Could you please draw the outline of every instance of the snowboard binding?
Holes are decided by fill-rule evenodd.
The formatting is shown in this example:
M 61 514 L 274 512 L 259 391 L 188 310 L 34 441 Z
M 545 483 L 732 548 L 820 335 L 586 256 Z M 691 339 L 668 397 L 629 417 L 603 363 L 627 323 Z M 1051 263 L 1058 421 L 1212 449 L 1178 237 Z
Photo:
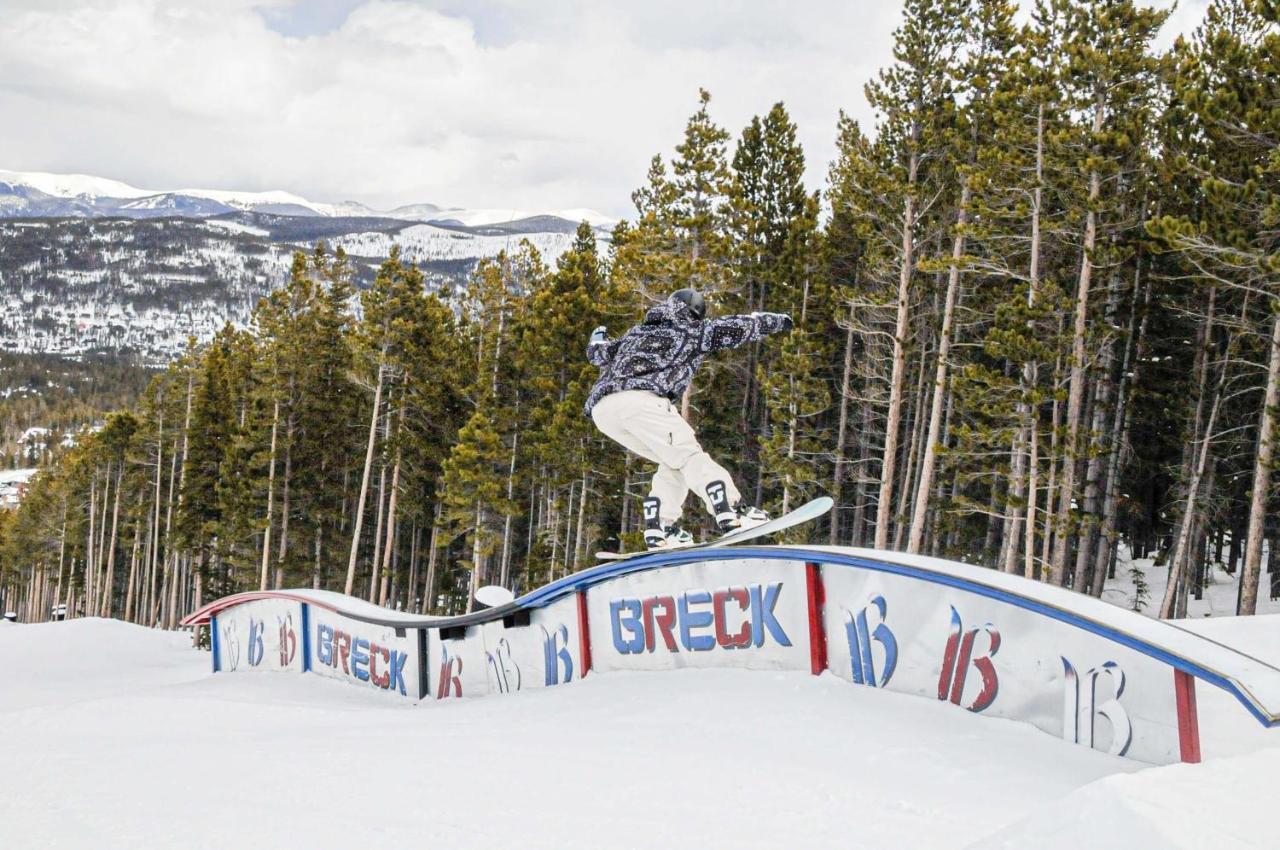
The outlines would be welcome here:
M 720 531 L 724 533 L 747 530 L 769 521 L 770 517 L 761 509 L 741 503 L 730 505 L 724 482 L 715 481 L 708 484 L 706 488 L 708 498 L 714 510 L 716 523 Z
M 664 526 L 659 516 L 660 500 L 655 497 L 649 497 L 643 500 L 643 510 L 645 522 L 644 540 L 647 550 L 657 550 L 679 548 L 692 545 L 694 540 L 691 534 L 677 523 Z

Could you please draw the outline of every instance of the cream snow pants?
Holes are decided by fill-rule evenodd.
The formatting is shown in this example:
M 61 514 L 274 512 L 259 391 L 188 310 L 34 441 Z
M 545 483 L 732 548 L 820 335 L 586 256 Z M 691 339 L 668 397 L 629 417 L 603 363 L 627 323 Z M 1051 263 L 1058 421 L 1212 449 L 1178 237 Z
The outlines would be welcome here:
M 592 411 L 592 417 L 599 430 L 637 455 L 658 464 L 658 468 L 652 480 L 650 496 L 659 499 L 659 516 L 663 526 L 675 524 L 680 518 L 687 492 L 691 491 L 701 498 L 713 517 L 715 510 L 705 488 L 712 482 L 723 482 L 730 505 L 736 505 L 741 498 L 730 474 L 702 449 L 692 428 L 667 399 L 645 390 L 629 390 L 611 394 L 597 402 Z

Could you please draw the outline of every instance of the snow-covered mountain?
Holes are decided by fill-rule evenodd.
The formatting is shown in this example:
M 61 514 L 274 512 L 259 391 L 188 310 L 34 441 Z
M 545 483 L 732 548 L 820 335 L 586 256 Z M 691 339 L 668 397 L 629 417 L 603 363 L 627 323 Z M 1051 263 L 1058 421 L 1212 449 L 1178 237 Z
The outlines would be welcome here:
M 287 279 L 294 250 L 309 250 L 319 241 L 350 254 L 359 286 L 367 285 L 394 245 L 421 268 L 432 288 L 463 282 L 479 260 L 530 242 L 550 265 L 571 246 L 578 223 L 558 215 L 490 210 L 444 210 L 425 204 L 379 213 L 357 204 L 319 205 L 285 193 L 169 192 L 147 194 L 114 181 L 71 175 L 37 175 L 33 180 L 0 171 L 0 350 L 77 355 L 93 352 L 125 352 L 157 365 L 168 361 L 193 337 L 206 340 L 226 323 L 245 325 L 259 299 Z M 608 241 L 608 229 L 599 228 L 598 239 Z M 442 216 L 435 224 L 423 222 L 428 215 Z
M 335 203 L 316 202 L 286 191 L 248 191 L 197 189 L 146 189 L 93 175 L 6 171 L 0 168 L 0 218 L 37 217 L 118 217 L 141 218 L 176 216 L 203 218 L 238 211 L 280 215 L 355 218 L 389 218 L 409 221 L 438 222 L 474 227 L 508 223 L 545 215 L 574 223 L 586 220 L 594 227 L 609 228 L 616 220 L 594 210 L 579 208 L 559 210 L 479 209 L 444 207 L 428 203 L 409 204 L 390 210 L 376 210 L 355 201 Z

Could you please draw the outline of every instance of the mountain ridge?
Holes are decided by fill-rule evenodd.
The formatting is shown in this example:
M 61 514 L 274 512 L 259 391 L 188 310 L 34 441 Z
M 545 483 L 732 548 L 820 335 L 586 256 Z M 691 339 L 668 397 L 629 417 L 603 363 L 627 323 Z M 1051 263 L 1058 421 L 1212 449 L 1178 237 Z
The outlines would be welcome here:
M 575 223 L 585 220 L 597 229 L 610 229 L 618 220 L 592 209 L 526 210 L 521 209 L 444 207 L 431 203 L 404 204 L 389 210 L 378 210 L 356 201 L 333 203 L 312 201 L 302 196 L 282 190 L 252 191 L 212 189 L 143 189 L 115 179 L 75 173 L 29 172 L 0 169 L 0 218 L 55 217 L 93 218 L 106 217 L 148 218 L 170 215 L 204 218 L 235 212 L 256 212 L 305 217 L 382 218 L 477 227 L 509 223 L 535 217 L 552 217 Z

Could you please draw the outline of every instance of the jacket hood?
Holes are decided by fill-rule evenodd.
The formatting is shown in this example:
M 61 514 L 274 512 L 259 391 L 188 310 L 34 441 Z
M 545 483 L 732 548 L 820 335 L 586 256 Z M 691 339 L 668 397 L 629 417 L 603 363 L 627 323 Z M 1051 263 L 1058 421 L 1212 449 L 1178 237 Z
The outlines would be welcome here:
M 651 308 L 646 314 L 643 324 L 648 325 L 673 325 L 679 323 L 697 323 L 690 311 L 689 305 L 683 302 L 670 299 Z

